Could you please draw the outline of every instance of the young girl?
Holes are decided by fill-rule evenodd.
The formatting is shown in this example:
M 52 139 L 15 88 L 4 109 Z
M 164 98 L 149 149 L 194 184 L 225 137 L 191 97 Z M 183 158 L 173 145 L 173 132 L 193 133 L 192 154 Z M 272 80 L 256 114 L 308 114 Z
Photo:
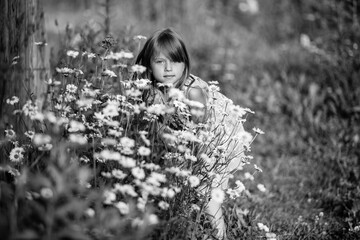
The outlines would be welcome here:
M 165 103 L 169 100 L 165 90 L 162 86 L 170 84 L 174 87 L 182 90 L 186 97 L 190 100 L 201 103 L 204 107 L 201 114 L 193 115 L 190 120 L 199 123 L 210 119 L 214 126 L 223 124 L 224 112 L 232 101 L 216 91 L 211 91 L 208 84 L 199 78 L 190 74 L 190 59 L 185 45 L 181 37 L 171 29 L 165 29 L 156 32 L 148 39 L 139 54 L 135 63 L 147 67 L 142 77 L 150 80 L 153 86 L 150 90 L 146 92 L 144 98 L 147 104 Z M 225 122 L 226 127 L 220 128 L 215 133 L 221 135 L 224 140 L 217 142 L 217 145 L 223 145 L 225 149 L 229 152 L 228 155 L 233 154 L 233 159 L 237 159 L 236 154 L 234 141 L 230 140 L 231 136 L 234 132 L 242 131 L 242 125 L 237 118 L 231 118 Z M 221 205 L 211 198 L 206 211 L 213 217 L 213 225 L 218 229 L 218 237 L 222 239 L 225 238 L 226 227 L 224 221 Z M 225 168 L 218 171 L 219 174 L 226 175 L 231 171 L 237 168 L 239 164 L 239 160 L 234 160 L 226 164 Z M 226 189 L 227 187 L 228 178 L 226 177 L 220 182 L 221 188 Z M 171 126 L 176 129 L 177 125 Z M 220 186 L 211 186 L 215 188 Z

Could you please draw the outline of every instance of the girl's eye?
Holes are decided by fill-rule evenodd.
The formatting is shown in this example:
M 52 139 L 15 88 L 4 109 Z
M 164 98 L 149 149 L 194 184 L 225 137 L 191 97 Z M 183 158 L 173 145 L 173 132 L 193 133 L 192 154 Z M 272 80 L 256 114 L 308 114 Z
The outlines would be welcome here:
M 162 60 L 155 60 L 155 63 L 158 64 L 164 64 L 166 62 Z

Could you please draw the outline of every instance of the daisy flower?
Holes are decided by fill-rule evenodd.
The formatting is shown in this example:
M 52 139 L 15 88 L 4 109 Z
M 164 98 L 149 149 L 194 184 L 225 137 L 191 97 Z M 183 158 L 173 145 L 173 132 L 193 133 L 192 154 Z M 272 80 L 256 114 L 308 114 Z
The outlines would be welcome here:
M 153 104 L 151 105 L 147 108 L 147 110 L 148 112 L 156 115 L 160 115 L 165 114 L 165 110 L 167 109 L 166 105 L 162 104 Z
M 22 147 L 16 147 L 12 149 L 9 156 L 10 160 L 10 161 L 15 162 L 21 162 L 23 160 L 24 156 L 23 154 L 24 150 Z
M 20 172 L 16 169 L 14 168 L 10 168 L 9 170 L 8 168 L 8 173 L 15 177 L 16 177 L 20 176 Z
M 104 146 L 113 146 L 117 144 L 117 143 L 116 139 L 110 138 L 103 138 L 105 139 L 101 139 L 101 144 Z
M 135 81 L 134 84 L 135 84 L 137 88 L 142 89 L 147 89 L 149 86 L 151 82 L 149 79 L 139 79 Z
M 235 140 L 237 140 L 244 145 L 249 145 L 253 138 L 253 136 L 249 133 L 245 131 L 243 131 L 239 132 L 235 137 Z
M 132 39 L 137 40 L 145 40 L 148 38 L 142 35 L 138 35 L 136 36 Z
M 50 143 L 51 141 L 51 136 L 44 134 L 35 134 L 32 140 L 35 145 L 38 146 L 39 146 Z
M 185 97 L 184 92 L 177 88 L 170 88 L 168 94 L 170 98 L 175 99 L 181 100 L 185 99 Z
M 118 209 L 120 213 L 124 215 L 128 214 L 130 210 L 129 209 L 128 203 L 127 205 L 125 202 L 120 201 L 117 203 L 113 205 Z
M 210 92 L 219 92 L 220 90 L 220 88 L 218 86 L 214 85 L 210 85 L 209 88 Z
M 257 223 L 258 228 L 263 231 L 268 232 L 269 232 L 269 228 L 265 225 L 262 223 Z
M 133 197 L 137 197 L 138 195 L 135 191 L 133 186 L 129 184 L 126 184 L 122 185 L 118 183 L 117 182 L 114 186 L 114 190 L 119 192 L 123 194 L 124 195 L 126 194 Z
M 197 160 L 196 156 L 188 154 L 185 154 L 185 158 L 188 160 L 193 161 L 191 162 L 196 162 Z
M 117 161 L 124 167 L 127 168 L 132 168 L 136 166 L 136 161 L 133 159 L 129 157 L 123 156 L 121 156 L 120 160 Z
M 223 202 L 225 198 L 225 194 L 224 194 L 223 190 L 220 189 L 220 188 L 216 188 L 212 190 L 211 195 L 211 199 L 212 199 L 217 202 L 220 203 L 222 203 Z
M 265 235 L 267 239 L 268 240 L 278 240 L 276 238 L 276 234 L 274 233 L 267 232 Z
M 77 88 L 78 87 L 73 84 L 67 84 L 66 87 L 66 91 L 70 93 L 75 93 L 77 89 Z
M 161 209 L 166 210 L 169 208 L 169 204 L 163 201 L 160 201 L 158 204 L 158 205 Z
M 240 196 L 238 192 L 235 190 L 230 188 L 228 189 L 227 189 L 226 193 L 228 194 L 231 199 L 235 199 L 239 197 Z
M 131 68 L 132 71 L 135 72 L 142 73 L 146 71 L 146 67 L 145 67 L 141 65 L 135 64 L 137 65 L 133 65 Z
M 133 53 L 129 52 L 127 52 L 122 50 L 119 52 L 115 52 L 117 53 L 111 52 L 103 59 L 109 60 L 107 59 L 118 60 L 123 58 L 128 59 L 132 59 L 134 57 Z
M 248 172 L 245 172 L 244 176 L 246 180 L 247 179 L 248 179 L 252 181 L 254 180 L 254 176 Z
M 262 184 L 258 184 L 257 186 L 258 190 L 262 192 L 266 192 L 266 189 L 264 185 Z
M 244 185 L 241 181 L 237 180 L 235 183 L 236 185 L 236 189 L 238 193 L 240 193 L 244 191 L 245 190 L 245 186 Z
M 110 204 L 114 201 L 116 200 L 116 196 L 115 193 L 109 190 L 105 190 L 103 194 L 104 199 L 105 197 L 104 202 L 106 204 Z
M 84 131 L 85 129 L 85 127 L 83 123 L 73 120 L 71 120 L 69 124 L 70 126 L 68 130 L 68 132 L 73 132 Z
M 119 105 L 118 103 L 113 101 L 109 101 L 107 105 L 102 111 L 105 117 L 106 116 L 114 117 L 119 115 L 118 107 Z
M 79 54 L 79 52 L 78 51 L 68 50 L 66 54 L 67 54 L 67 56 L 74 58 L 76 58 Z
M 111 172 L 114 177 L 119 179 L 123 179 L 128 175 L 126 174 L 122 171 L 118 169 L 113 169 L 112 172 Z
M 49 122 L 53 123 L 57 123 L 59 125 L 61 125 L 61 123 L 59 124 L 59 120 L 58 120 L 53 112 L 47 112 L 44 114 L 44 118 L 46 118 Z
M 149 156 L 151 152 L 152 151 L 148 148 L 143 146 L 140 146 L 138 150 L 138 154 L 142 156 Z
M 38 147 L 39 150 L 42 151 L 48 151 L 52 149 L 53 145 L 49 143 L 43 145 Z
M 19 102 L 19 98 L 16 96 L 15 96 L 11 97 L 11 98 L 6 100 L 6 103 L 12 105 L 13 105 Z
M 131 226 L 135 228 L 139 227 L 143 227 L 144 223 L 144 220 L 141 219 L 137 217 L 136 218 L 132 220 Z
M 211 85 L 218 85 L 220 83 L 217 81 L 209 81 L 208 83 Z
M 61 73 L 65 75 L 70 74 L 75 72 L 74 70 L 67 67 L 63 67 L 65 68 L 56 68 L 56 71 L 59 73 Z
M 10 139 L 14 139 L 16 136 L 16 135 L 15 131 L 11 129 L 7 129 L 6 131 L 5 129 L 5 136 Z
M 101 175 L 106 178 L 111 178 L 112 176 L 110 172 L 101 172 Z
M 126 95 L 130 97 L 135 97 L 133 98 L 140 97 L 142 94 L 142 92 L 138 89 L 131 88 L 130 90 L 126 90 Z
M 69 137 L 69 141 L 73 143 L 77 143 L 78 144 L 83 145 L 87 143 L 87 138 L 84 136 L 80 134 L 70 134 Z
M 153 214 L 149 214 L 147 217 L 147 221 L 150 225 L 154 225 L 158 223 L 159 223 L 159 219 L 158 219 L 157 215 Z
M 47 46 L 47 43 L 45 42 L 34 42 L 34 45 L 37 46 Z
M 122 147 L 126 147 L 131 148 L 135 146 L 135 140 L 132 139 L 127 137 L 123 137 L 120 139 L 120 143 Z
M 147 183 L 152 185 L 155 186 L 160 186 L 162 182 L 163 183 L 166 182 L 166 176 L 163 174 L 155 172 L 151 172 L 150 176 L 146 179 L 146 181 Z
M 173 198 L 175 195 L 175 191 L 172 189 L 167 188 L 163 188 L 162 198 L 163 197 Z
M 89 217 L 94 217 L 95 215 L 95 210 L 92 208 L 87 208 L 89 209 L 85 210 L 85 214 Z
M 26 134 L 24 135 L 31 139 L 33 139 L 33 138 L 35 134 L 35 132 L 31 131 L 27 131 L 23 134 Z
M 40 194 L 43 198 L 48 199 L 52 198 L 54 194 L 52 190 L 50 188 L 46 187 L 44 189 L 43 187 L 40 191 Z
M 96 57 L 97 56 L 93 53 L 88 53 L 87 55 L 88 59 L 91 59 Z
M 86 156 L 81 156 L 79 160 L 85 163 L 91 162 L 90 161 L 90 159 Z
M 195 211 L 200 211 L 201 210 L 199 206 L 195 204 L 192 204 L 191 207 L 192 210 Z
M 143 169 L 138 167 L 136 167 L 132 169 L 131 172 L 134 177 L 140 179 L 144 179 L 145 177 L 145 173 Z
M 98 156 L 99 157 L 106 160 L 113 160 L 117 161 L 121 159 L 121 154 L 118 152 L 113 151 L 111 150 L 106 149 L 102 150 Z
M 200 183 L 200 181 L 198 177 L 194 176 L 190 176 L 188 180 L 190 184 L 191 187 L 197 187 Z
M 116 77 L 118 76 L 112 71 L 107 69 L 103 71 L 102 74 L 103 76 Z
M 142 199 L 144 198 L 139 197 L 138 200 L 137 204 L 137 208 L 142 211 L 146 210 L 145 209 L 146 204 L 146 200 Z

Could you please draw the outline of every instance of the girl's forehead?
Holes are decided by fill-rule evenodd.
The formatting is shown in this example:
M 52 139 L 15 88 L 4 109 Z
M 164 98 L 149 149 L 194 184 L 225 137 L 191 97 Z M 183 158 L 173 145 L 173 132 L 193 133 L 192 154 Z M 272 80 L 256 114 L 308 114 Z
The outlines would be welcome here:
M 153 58 L 168 58 L 167 55 L 166 55 L 161 51 L 157 52 L 155 52 L 152 57 Z

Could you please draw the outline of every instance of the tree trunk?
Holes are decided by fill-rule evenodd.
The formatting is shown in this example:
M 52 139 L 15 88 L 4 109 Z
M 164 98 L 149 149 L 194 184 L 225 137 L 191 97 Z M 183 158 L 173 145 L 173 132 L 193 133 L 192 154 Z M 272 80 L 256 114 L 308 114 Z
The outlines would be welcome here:
M 17 109 L 30 99 L 37 100 L 40 110 L 46 95 L 46 84 L 43 82 L 49 78 L 49 60 L 45 38 L 45 34 L 43 4 L 42 0 L 1 0 L 0 3 L 0 53 L 0 130 L 2 134 L 4 129 L 12 125 L 16 131 L 27 129 L 26 122 L 13 116 L 12 111 Z M 7 105 L 5 100 L 13 96 L 18 96 L 20 99 L 20 103 L 14 106 Z

